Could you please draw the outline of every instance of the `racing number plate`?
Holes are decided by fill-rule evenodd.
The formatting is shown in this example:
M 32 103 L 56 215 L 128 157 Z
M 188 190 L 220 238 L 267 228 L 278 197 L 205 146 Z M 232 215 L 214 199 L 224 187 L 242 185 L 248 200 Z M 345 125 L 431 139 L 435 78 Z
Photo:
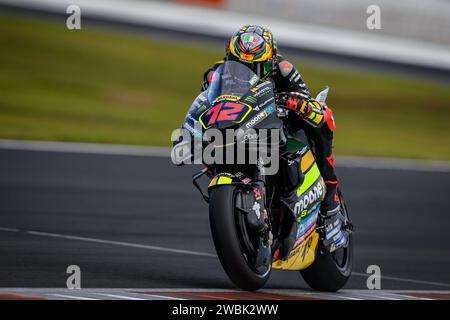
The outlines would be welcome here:
M 250 106 L 241 103 L 226 101 L 217 104 L 203 113 L 199 118 L 200 121 L 204 128 L 206 129 L 216 123 L 223 121 L 232 121 L 236 123 L 242 122 L 252 109 Z

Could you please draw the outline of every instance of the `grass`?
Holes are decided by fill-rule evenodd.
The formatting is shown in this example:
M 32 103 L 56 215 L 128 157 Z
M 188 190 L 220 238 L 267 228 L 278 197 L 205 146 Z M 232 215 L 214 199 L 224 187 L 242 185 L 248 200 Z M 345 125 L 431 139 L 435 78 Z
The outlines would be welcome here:
M 179 126 L 189 105 L 198 93 L 204 70 L 224 53 L 204 46 L 199 47 L 124 33 L 91 28 L 74 31 L 66 30 L 65 21 L 55 22 L 19 17 L 0 16 L 0 138 L 111 143 L 169 146 L 171 131 Z M 450 135 L 448 122 L 450 114 L 450 86 L 398 77 L 374 72 L 327 68 L 299 63 L 298 66 L 311 91 L 316 92 L 327 83 L 331 88 L 328 103 L 333 108 L 337 125 L 335 137 L 335 150 L 336 154 L 450 160 Z

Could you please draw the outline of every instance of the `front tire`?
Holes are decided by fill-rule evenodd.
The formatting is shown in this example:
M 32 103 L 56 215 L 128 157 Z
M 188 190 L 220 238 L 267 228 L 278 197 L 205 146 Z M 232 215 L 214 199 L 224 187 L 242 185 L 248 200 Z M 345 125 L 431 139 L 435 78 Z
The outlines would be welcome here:
M 270 275 L 271 268 L 263 273 L 259 273 L 252 268 L 249 255 L 243 247 L 242 243 L 244 235 L 238 231 L 242 227 L 237 223 L 244 221 L 239 215 L 245 214 L 236 209 L 236 193 L 238 192 L 234 186 L 230 185 L 225 185 L 213 188 L 210 193 L 210 198 L 209 213 L 211 230 L 216 250 L 220 261 L 225 271 L 234 284 L 238 287 L 244 290 L 253 291 L 259 289 L 264 286 Z
M 353 237 L 350 233 L 348 246 L 344 248 L 341 248 L 332 253 L 321 253 L 319 248 L 316 254 L 316 259 L 312 265 L 306 269 L 300 271 L 303 278 L 312 289 L 320 291 L 324 291 L 335 292 L 341 289 L 347 282 L 351 275 L 353 260 Z M 344 215 L 349 219 L 348 212 L 343 196 L 339 194 L 341 201 Z

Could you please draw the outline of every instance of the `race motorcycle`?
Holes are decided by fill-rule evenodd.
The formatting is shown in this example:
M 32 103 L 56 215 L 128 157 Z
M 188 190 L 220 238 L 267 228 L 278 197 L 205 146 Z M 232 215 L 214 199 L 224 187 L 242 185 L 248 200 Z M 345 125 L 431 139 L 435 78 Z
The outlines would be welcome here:
M 343 287 L 351 275 L 353 255 L 352 227 L 343 195 L 339 192 L 345 219 L 343 230 L 349 234 L 348 245 L 331 252 L 323 244 L 325 233 L 322 218 L 319 212 L 326 188 L 306 136 L 303 130 L 292 132 L 289 119 L 298 115 L 282 106 L 276 105 L 276 95 L 271 81 L 262 81 L 250 68 L 239 62 L 227 61 L 218 68 L 212 76 L 209 88 L 197 97 L 188 112 L 181 127 L 194 136 L 200 137 L 209 130 L 244 129 L 241 138 L 246 137 L 245 130 L 251 128 L 258 133 L 263 129 L 279 129 L 277 149 L 280 169 L 274 174 L 264 175 L 265 164 L 260 162 L 253 164 L 207 164 L 204 169 L 193 175 L 193 183 L 209 206 L 210 227 L 218 257 L 226 273 L 235 285 L 244 290 L 256 290 L 264 286 L 273 269 L 300 271 L 303 278 L 313 289 L 324 291 L 336 291 Z M 172 150 L 172 158 L 179 164 L 201 150 L 195 150 L 191 143 L 177 141 Z M 208 188 L 202 188 L 198 181 L 203 175 L 211 178 Z M 323 105 L 328 92 L 327 88 L 318 94 L 316 100 Z M 209 141 L 202 141 L 200 149 L 207 147 Z M 270 143 L 267 139 L 259 143 Z M 215 148 L 225 147 L 220 145 Z

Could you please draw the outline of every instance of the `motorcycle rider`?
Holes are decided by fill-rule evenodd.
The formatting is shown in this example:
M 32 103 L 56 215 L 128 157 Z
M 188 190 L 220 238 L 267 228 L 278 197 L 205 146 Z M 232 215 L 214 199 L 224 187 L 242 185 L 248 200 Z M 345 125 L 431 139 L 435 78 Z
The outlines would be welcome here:
M 341 213 L 341 206 L 338 194 L 338 182 L 334 168 L 334 161 L 332 152 L 333 134 L 335 126 L 332 110 L 328 106 L 323 106 L 313 99 L 297 69 L 287 60 L 277 53 L 277 46 L 272 34 L 268 29 L 255 25 L 246 25 L 233 34 L 227 46 L 225 58 L 206 71 L 202 85 L 202 91 L 207 89 L 215 69 L 227 60 L 238 61 L 248 66 L 263 80 L 270 80 L 274 85 L 275 91 L 279 93 L 288 93 L 279 95 L 277 105 L 283 105 L 297 113 L 304 121 L 297 121 L 293 124 L 296 130 L 303 129 L 311 142 L 313 151 L 320 171 L 326 185 L 326 194 L 321 206 L 321 215 L 323 219 L 325 230 L 324 245 L 329 251 L 333 251 L 347 244 L 347 236 L 341 229 L 346 220 Z

